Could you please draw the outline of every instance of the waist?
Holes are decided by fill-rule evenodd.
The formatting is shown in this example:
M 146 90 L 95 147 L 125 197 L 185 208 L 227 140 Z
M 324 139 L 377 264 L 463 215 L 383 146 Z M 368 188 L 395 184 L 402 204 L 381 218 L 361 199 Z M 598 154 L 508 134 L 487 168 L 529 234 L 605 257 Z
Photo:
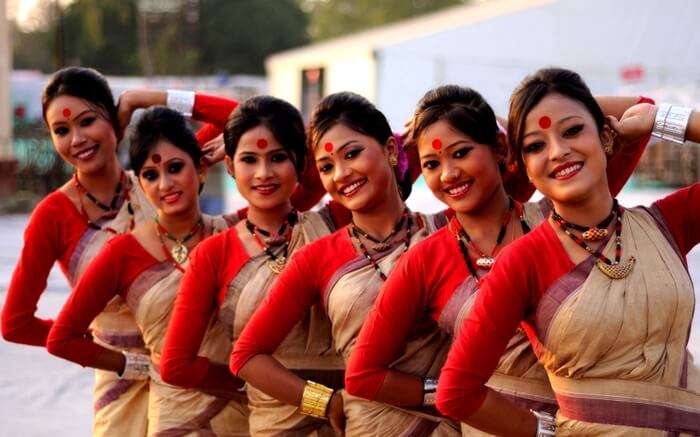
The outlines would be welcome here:
M 591 378 L 572 379 L 555 376 L 550 374 L 549 378 L 560 408 L 560 413 L 567 418 L 586 422 L 611 424 L 656 429 L 675 432 L 700 433 L 700 394 L 686 389 L 650 382 L 615 379 Z

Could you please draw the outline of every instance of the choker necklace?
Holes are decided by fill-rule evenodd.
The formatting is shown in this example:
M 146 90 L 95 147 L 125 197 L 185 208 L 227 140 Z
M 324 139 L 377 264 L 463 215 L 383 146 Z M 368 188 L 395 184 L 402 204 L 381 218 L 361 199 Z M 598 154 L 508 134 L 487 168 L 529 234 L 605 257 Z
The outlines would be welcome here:
M 571 232 L 570 228 L 577 229 L 559 215 L 553 212 L 552 218 L 557 225 L 578 245 L 597 258 L 596 266 L 602 272 L 611 279 L 623 279 L 627 277 L 633 269 L 636 260 L 634 256 L 630 256 L 626 263 L 622 264 L 620 262 L 622 255 L 621 233 L 622 227 L 622 209 L 618 204 L 617 199 L 613 200 L 612 214 L 616 217 L 615 230 L 615 259 L 611 260 L 602 254 L 605 244 L 601 244 L 595 251 L 581 238 Z
M 277 233 L 273 236 L 270 232 L 260 228 L 247 218 L 245 224 L 246 228 L 269 259 L 266 263 L 269 270 L 275 274 L 280 274 L 286 264 L 289 245 L 293 227 L 298 222 L 298 215 L 296 210 L 292 209 L 281 226 Z M 272 247 L 282 245 L 282 249 L 277 255 L 272 251 Z M 267 237 L 266 241 L 259 236 Z
M 608 232 L 607 228 L 615 216 L 615 200 L 609 214 L 609 215 L 599 223 L 591 227 L 587 227 L 568 222 L 561 217 L 557 212 L 552 209 L 552 218 L 558 223 L 564 223 L 567 228 L 581 232 L 581 237 L 584 241 L 591 242 L 599 241 L 608 237 Z
M 381 240 L 377 239 L 366 232 L 353 223 L 353 232 L 360 235 L 373 243 L 372 249 L 376 252 L 387 250 L 390 246 L 390 242 L 398 233 L 403 227 L 404 223 L 407 218 L 409 214 L 408 210 L 409 209 L 405 208 L 400 218 L 395 225 L 391 232 L 388 236 Z
M 157 215 L 155 218 L 155 222 L 157 226 L 157 233 L 162 245 L 162 247 L 167 256 L 178 264 L 183 264 L 187 259 L 189 254 L 189 250 L 185 244 L 189 240 L 200 231 L 203 226 L 203 219 L 201 216 L 187 234 L 183 238 L 178 238 L 169 233 L 159 222 Z M 175 243 L 172 248 L 168 251 L 165 243 L 164 236 Z
M 501 225 L 494 248 L 490 257 L 485 255 L 473 242 L 464 228 L 459 223 L 456 218 L 448 223 L 448 229 L 456 239 L 458 241 L 463 258 L 471 275 L 472 275 L 478 283 L 479 277 L 476 267 L 483 270 L 490 270 L 495 262 L 495 255 L 504 238 L 512 216 L 513 211 L 517 209 L 517 213 L 521 226 L 524 235 L 530 231 L 530 227 L 524 219 L 524 211 L 522 205 L 509 197 L 509 206 L 502 218 Z M 469 248 L 478 255 L 475 267 L 469 254 Z M 453 222 L 457 223 L 458 229 L 454 229 Z
M 364 237 L 379 244 L 373 248 L 379 246 L 384 248 L 381 250 L 388 250 L 391 246 L 388 238 L 393 237 L 403 228 L 403 224 L 406 223 L 406 234 L 403 241 L 404 247 L 403 254 L 410 248 L 411 228 L 413 224 L 412 216 L 406 207 L 402 216 L 397 223 L 389 237 L 379 241 L 368 236 L 368 234 L 361 230 L 352 222 L 348 228 L 348 232 L 351 239 L 359 245 L 363 255 L 370 263 L 377 273 L 382 281 L 386 281 L 387 277 L 373 257 L 370 254 L 360 237 Z

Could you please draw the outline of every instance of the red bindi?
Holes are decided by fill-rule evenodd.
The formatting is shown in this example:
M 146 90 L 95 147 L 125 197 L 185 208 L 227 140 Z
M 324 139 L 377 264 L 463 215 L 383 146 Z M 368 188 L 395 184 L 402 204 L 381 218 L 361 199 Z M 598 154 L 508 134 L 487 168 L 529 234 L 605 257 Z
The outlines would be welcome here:
M 436 150 L 441 150 L 442 146 L 442 143 L 440 139 L 439 138 L 435 138 L 432 142 L 432 147 Z
M 71 110 L 67 108 L 64 108 L 62 112 L 62 115 L 67 118 L 71 116 Z
M 268 142 L 266 139 L 262 139 L 262 138 L 257 140 L 256 145 L 259 149 L 264 149 L 268 146 Z
M 151 159 L 153 163 L 157 164 L 161 161 L 161 157 L 158 153 L 152 155 Z
M 551 125 L 551 120 L 548 116 L 544 116 L 540 118 L 538 122 L 539 126 L 543 129 L 546 129 L 550 127 Z
M 327 142 L 326 144 L 325 142 L 324 149 L 329 153 L 333 151 L 333 144 L 331 142 Z

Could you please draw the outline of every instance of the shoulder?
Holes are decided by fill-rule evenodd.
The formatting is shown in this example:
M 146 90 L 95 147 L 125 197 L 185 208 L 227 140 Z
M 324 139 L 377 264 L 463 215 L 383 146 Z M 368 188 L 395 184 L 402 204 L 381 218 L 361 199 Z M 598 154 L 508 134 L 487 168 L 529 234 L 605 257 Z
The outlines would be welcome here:
M 72 202 L 66 193 L 59 189 L 54 191 L 41 200 L 36 206 L 32 214 L 34 216 L 45 216 L 49 217 L 53 220 L 69 218 L 75 212 L 77 212 Z

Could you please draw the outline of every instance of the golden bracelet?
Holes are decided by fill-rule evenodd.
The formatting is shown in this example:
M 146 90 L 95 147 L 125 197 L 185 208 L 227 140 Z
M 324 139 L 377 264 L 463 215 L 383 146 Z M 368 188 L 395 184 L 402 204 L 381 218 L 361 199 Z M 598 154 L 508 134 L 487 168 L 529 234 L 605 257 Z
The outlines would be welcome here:
M 309 416 L 322 419 L 326 419 L 326 410 L 333 394 L 333 390 L 323 385 L 311 381 L 307 381 L 304 390 L 300 407 L 300 413 Z

